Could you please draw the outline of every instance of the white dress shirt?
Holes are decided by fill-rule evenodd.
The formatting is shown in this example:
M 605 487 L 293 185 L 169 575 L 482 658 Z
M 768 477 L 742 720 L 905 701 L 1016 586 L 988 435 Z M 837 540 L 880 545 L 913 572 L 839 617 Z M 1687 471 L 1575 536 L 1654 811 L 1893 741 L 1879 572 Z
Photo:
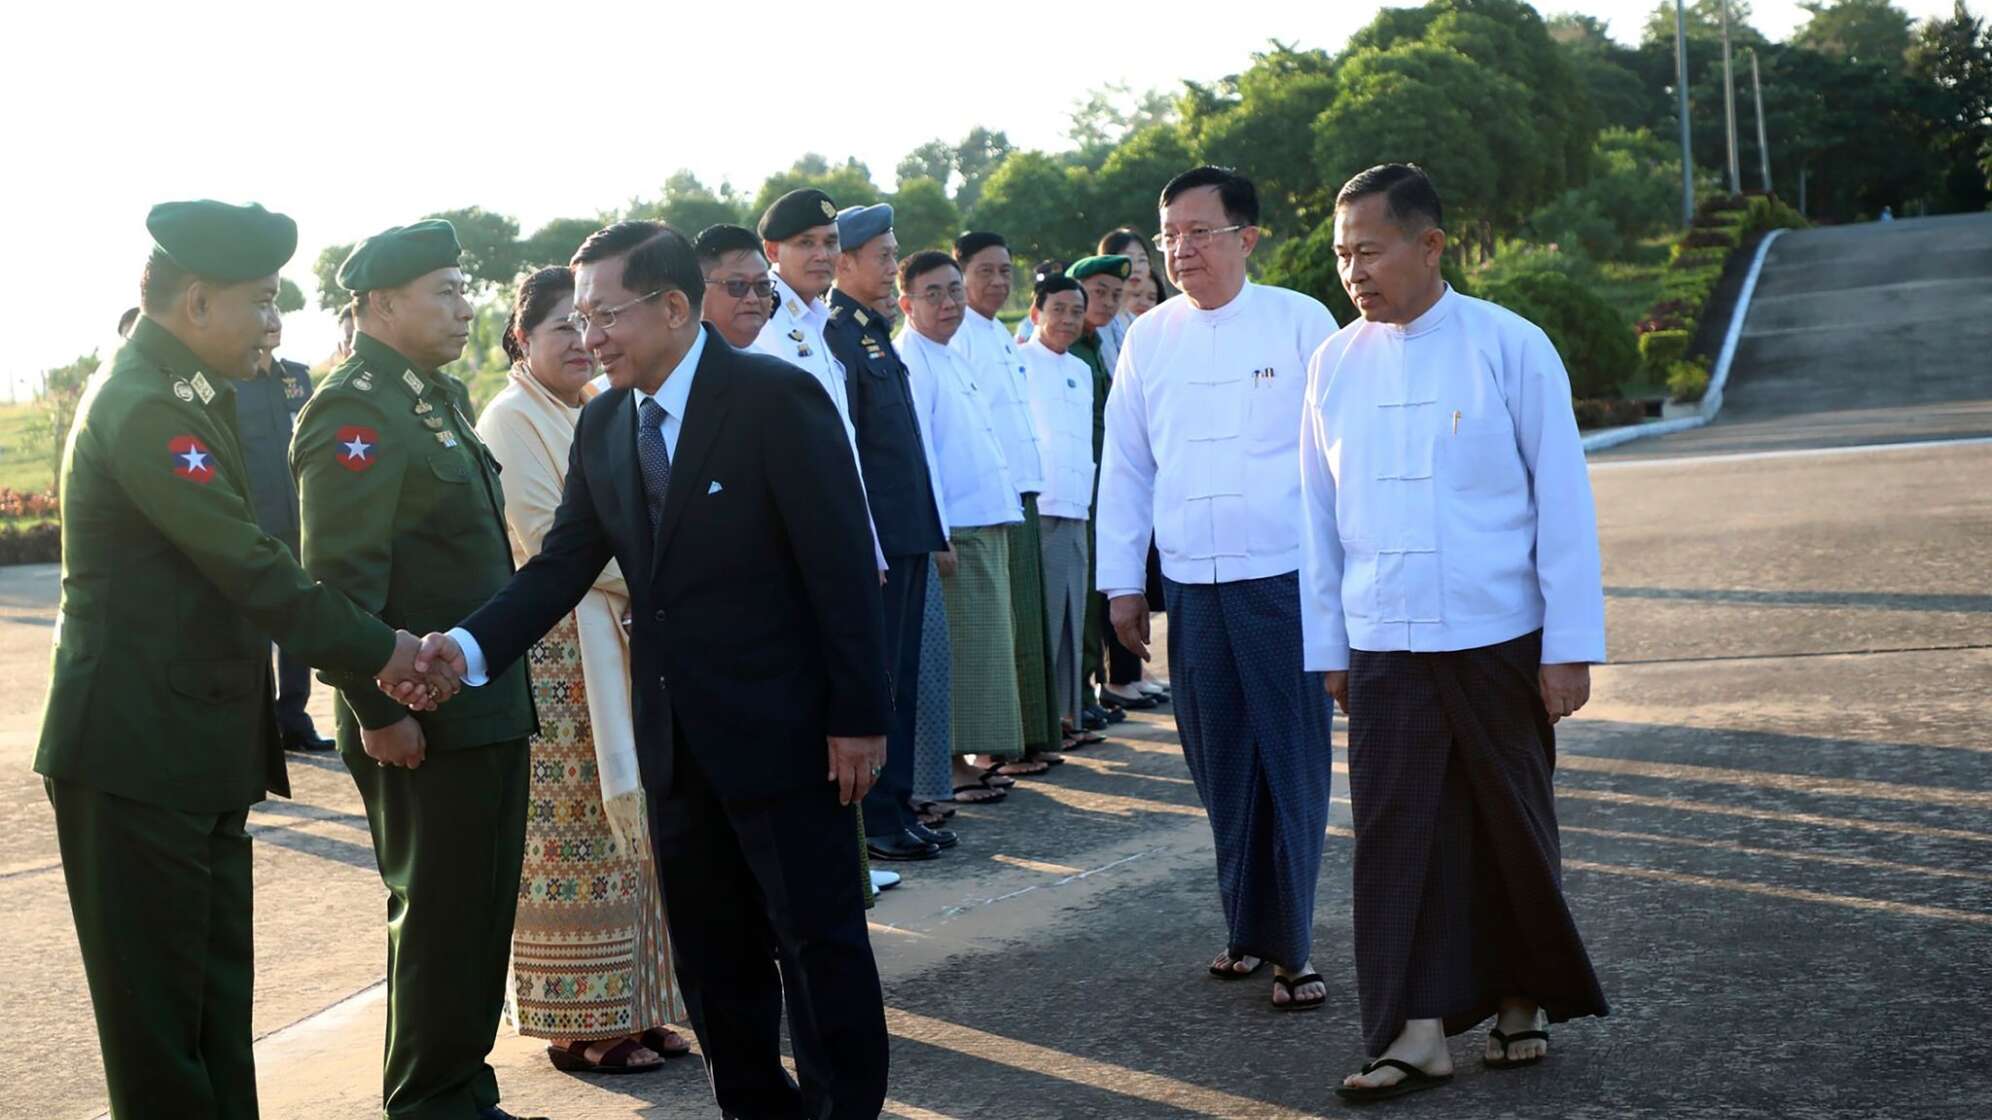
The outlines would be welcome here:
M 1296 457 L 1307 360 L 1337 326 L 1320 302 L 1297 292 L 1247 282 L 1233 300 L 1206 311 L 1179 294 L 1129 325 L 1105 407 L 1105 437 L 1096 514 L 1097 585 L 1111 597 L 1144 589 L 1151 526 L 1165 575 L 1180 583 L 1208 584 L 1272 577 L 1300 567 L 1300 493 Z
M 931 442 L 938 465 L 945 524 L 954 527 L 981 527 L 1021 522 L 1023 518 L 1019 495 L 1010 479 L 978 371 L 950 347 L 927 338 L 909 325 L 894 345 L 908 369 L 921 428 Z
M 846 371 L 832 355 L 824 339 L 823 331 L 829 320 L 828 307 L 820 297 L 804 301 L 778 273 L 770 272 L 776 294 L 776 305 L 753 345 L 753 349 L 782 359 L 809 371 L 832 397 L 847 432 L 847 439 L 856 455 L 855 429 L 850 416 Z
M 1095 470 L 1092 442 L 1093 422 L 1093 378 L 1090 366 L 1072 353 L 1056 353 L 1044 345 L 1039 335 L 1019 349 L 1028 370 L 1031 415 L 1046 453 L 1046 480 L 1038 502 L 1042 515 L 1081 520 L 1089 518 Z
M 682 431 L 683 417 L 706 341 L 706 330 L 701 326 L 692 345 L 665 379 L 654 396 L 639 389 L 632 388 L 634 412 L 637 418 L 628 435 L 633 442 L 639 439 L 642 403 L 653 398 L 665 412 L 660 426 L 660 433 L 669 456 L 675 461 L 679 435 Z M 477 688 L 488 680 L 483 652 L 473 636 L 465 629 L 456 627 L 447 632 L 463 651 L 468 669 L 462 683 Z
M 1047 482 L 1042 450 L 1029 403 L 1029 382 L 1019 347 L 998 321 L 981 316 L 969 307 L 949 347 L 968 359 L 989 392 L 992 416 L 1012 479 L 1020 495 L 1042 492 Z
M 1564 367 L 1545 332 L 1504 308 L 1447 289 L 1433 308 L 1408 325 L 1353 323 L 1325 343 L 1310 361 L 1301 449 L 1305 532 L 1302 595 L 1306 669 L 1339 670 L 1349 667 L 1350 650 L 1427 652 L 1482 648 L 1542 629 L 1544 664 L 1604 661 L 1604 608 L 1594 506 Z

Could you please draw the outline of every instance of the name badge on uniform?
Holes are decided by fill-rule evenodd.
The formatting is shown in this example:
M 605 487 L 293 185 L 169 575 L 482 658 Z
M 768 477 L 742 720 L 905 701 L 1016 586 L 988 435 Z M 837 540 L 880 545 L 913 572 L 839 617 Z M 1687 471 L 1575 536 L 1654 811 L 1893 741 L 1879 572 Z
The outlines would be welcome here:
M 458 442 L 453 432 L 447 429 L 434 431 L 435 438 L 444 448 L 454 448 L 458 446 Z
M 419 397 L 424 391 L 425 387 L 421 378 L 412 371 L 405 370 L 402 375 L 403 382 L 411 391 Z
M 216 391 L 205 377 L 204 373 L 197 372 L 191 379 L 191 386 L 204 405 L 210 403 L 216 395 Z

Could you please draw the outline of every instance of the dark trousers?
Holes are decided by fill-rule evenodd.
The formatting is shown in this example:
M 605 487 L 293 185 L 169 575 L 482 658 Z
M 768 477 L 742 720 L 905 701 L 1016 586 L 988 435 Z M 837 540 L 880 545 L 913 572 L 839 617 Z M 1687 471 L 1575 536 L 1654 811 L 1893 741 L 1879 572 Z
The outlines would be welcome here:
M 880 984 L 865 921 L 858 862 L 849 855 L 850 813 L 827 783 L 782 796 L 721 801 L 688 751 L 677 749 L 670 795 L 653 803 L 653 837 L 680 987 L 721 1111 L 742 1120 L 874 1120 L 884 1104 L 888 1070 L 888 1045 Z M 785 1002 L 800 1088 L 782 1068 L 779 1039 Z
M 528 740 L 519 739 L 483 747 L 429 753 L 418 768 L 382 767 L 356 747 L 340 751 L 364 801 L 380 874 L 388 890 L 387 1018 L 383 1089 L 384 1114 L 392 1120 L 471 1120 L 500 1100 L 495 1074 L 487 1062 L 502 1011 L 523 857 L 528 776 Z
M 251 856 L 245 809 L 224 813 L 189 813 L 122 798 L 74 783 L 49 779 L 44 785 L 54 810 L 60 854 L 95 1014 L 112 1115 L 121 1120 L 251 1120 L 258 1116 L 251 1024 L 253 986 Z
M 874 837 L 894 835 L 918 819 L 911 802 L 914 766 L 914 735 L 926 589 L 929 565 L 925 553 L 888 558 L 888 570 L 883 592 L 887 663 L 891 673 L 895 707 L 885 766 L 862 804 L 866 835 Z

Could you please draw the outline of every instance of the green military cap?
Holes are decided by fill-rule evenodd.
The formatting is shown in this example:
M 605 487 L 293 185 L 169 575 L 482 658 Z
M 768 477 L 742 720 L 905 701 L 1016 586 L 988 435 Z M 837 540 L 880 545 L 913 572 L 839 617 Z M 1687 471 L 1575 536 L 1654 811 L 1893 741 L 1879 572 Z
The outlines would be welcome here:
M 339 286 L 353 293 L 398 287 L 432 271 L 459 265 L 461 249 L 453 224 L 443 219 L 427 219 L 407 226 L 393 227 L 365 239 L 356 246 L 339 268 L 335 279 Z
M 764 241 L 784 241 L 812 228 L 835 224 L 838 218 L 837 206 L 825 192 L 812 188 L 802 188 L 786 193 L 770 205 L 759 220 L 757 231 Z
M 196 276 L 224 283 L 239 283 L 275 274 L 294 254 L 297 242 L 297 224 L 287 215 L 271 212 L 256 204 L 238 206 L 210 200 L 164 202 L 151 208 L 146 225 L 155 242 L 154 253 Z
M 1108 275 L 1125 280 L 1129 277 L 1131 270 L 1131 259 L 1123 255 L 1097 255 L 1080 259 L 1069 266 L 1065 275 L 1076 280 L 1082 280 L 1095 275 Z

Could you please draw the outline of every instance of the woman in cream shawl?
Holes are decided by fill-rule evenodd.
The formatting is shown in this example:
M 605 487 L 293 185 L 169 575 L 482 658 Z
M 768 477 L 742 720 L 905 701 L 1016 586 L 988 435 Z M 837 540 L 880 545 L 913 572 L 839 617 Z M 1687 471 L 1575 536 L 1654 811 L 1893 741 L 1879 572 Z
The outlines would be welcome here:
M 526 854 L 513 942 L 512 1015 L 521 1035 L 549 1039 L 548 1053 L 556 1068 L 577 1072 L 622 1073 L 650 1070 L 689 1050 L 688 1042 L 665 1025 L 683 1018 L 671 969 L 661 897 L 647 839 L 630 704 L 628 636 L 621 625 L 629 600 L 621 572 L 612 561 L 576 610 L 532 647 L 529 657 L 540 732 L 531 742 Z M 537 551 L 558 507 L 579 409 L 594 392 L 588 383 L 594 365 L 569 321 L 575 289 L 571 269 L 553 266 L 524 277 L 502 344 L 514 363 L 506 387 L 485 407 L 476 428 L 498 459 L 515 558 L 521 565 Z

